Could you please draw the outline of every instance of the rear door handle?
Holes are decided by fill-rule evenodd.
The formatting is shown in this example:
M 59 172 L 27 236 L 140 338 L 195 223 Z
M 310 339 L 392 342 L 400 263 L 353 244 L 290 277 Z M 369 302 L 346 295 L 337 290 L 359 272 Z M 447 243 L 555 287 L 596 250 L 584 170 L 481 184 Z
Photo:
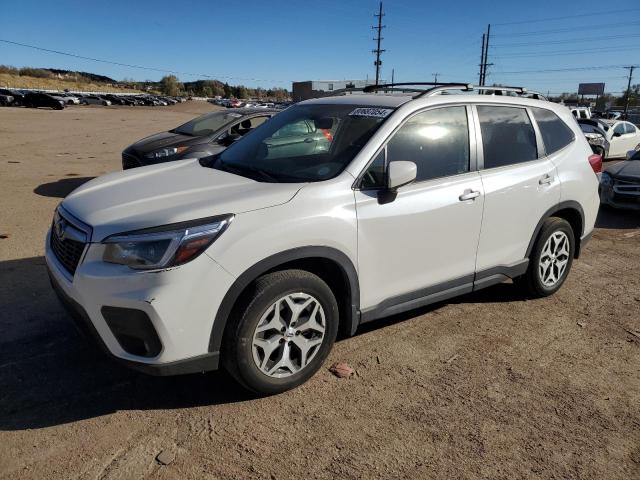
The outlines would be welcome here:
M 472 200 L 479 196 L 480 196 L 480 192 L 469 189 L 466 189 L 463 193 L 463 194 L 459 196 L 459 200 L 462 201 Z
M 553 176 L 546 174 L 546 175 L 542 177 L 539 181 L 539 183 L 540 185 L 551 184 L 553 180 Z

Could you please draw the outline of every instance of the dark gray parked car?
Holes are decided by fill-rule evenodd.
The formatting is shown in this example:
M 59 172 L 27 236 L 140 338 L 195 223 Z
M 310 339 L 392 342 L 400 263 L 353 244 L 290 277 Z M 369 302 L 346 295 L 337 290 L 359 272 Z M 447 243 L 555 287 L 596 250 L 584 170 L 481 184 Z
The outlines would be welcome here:
M 258 109 L 229 109 L 205 114 L 167 132 L 158 133 L 145 138 L 126 148 L 122 153 L 122 163 L 123 169 L 127 169 L 181 159 L 201 158 L 218 153 L 235 141 L 276 114 L 277 110 L 260 108 Z
M 627 155 L 627 160 L 615 164 L 605 169 L 601 176 L 600 191 L 601 203 L 619 208 L 640 209 L 640 151 L 630 151 Z

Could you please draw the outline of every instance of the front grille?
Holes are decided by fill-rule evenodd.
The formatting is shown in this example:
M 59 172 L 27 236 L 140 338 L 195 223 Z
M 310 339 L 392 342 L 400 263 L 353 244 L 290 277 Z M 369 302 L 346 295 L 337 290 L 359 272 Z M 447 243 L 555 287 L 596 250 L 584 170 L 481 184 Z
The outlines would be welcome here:
M 636 180 L 616 179 L 614 182 L 614 193 L 621 196 L 627 196 L 636 198 L 640 197 L 640 181 Z
M 124 170 L 134 168 L 141 166 L 141 164 L 137 157 L 131 154 L 127 153 L 123 153 L 122 156 L 122 165 Z
M 52 250 L 58 260 L 72 276 L 75 272 L 82 255 L 85 247 L 85 243 L 70 239 L 66 239 L 60 240 L 56 232 L 54 226 L 51 230 L 50 243 Z

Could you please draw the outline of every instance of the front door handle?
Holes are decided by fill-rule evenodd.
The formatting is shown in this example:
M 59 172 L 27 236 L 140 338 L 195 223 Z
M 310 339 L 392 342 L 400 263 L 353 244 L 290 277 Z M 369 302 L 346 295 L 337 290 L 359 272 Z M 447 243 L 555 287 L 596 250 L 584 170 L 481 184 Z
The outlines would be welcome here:
M 479 196 L 480 196 L 480 192 L 470 189 L 466 189 L 463 193 L 463 194 L 459 196 L 459 200 L 462 201 L 472 200 Z
M 540 185 L 551 184 L 553 180 L 553 176 L 546 174 L 539 180 L 539 183 Z

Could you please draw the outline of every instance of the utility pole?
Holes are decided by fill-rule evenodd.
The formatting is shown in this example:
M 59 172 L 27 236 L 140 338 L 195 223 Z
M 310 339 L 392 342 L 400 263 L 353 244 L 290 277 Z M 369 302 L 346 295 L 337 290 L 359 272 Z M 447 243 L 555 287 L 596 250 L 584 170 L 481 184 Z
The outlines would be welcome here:
M 629 70 L 628 81 L 628 87 L 627 85 L 625 104 L 624 110 L 622 118 L 627 121 L 627 115 L 630 99 L 631 88 L 631 84 L 633 73 L 633 72 L 636 67 L 635 65 L 631 65 L 631 66 L 624 67 L 624 68 Z
M 486 34 L 483 33 L 482 38 L 481 56 L 480 61 L 480 65 L 479 63 L 480 68 L 478 84 L 482 86 L 482 82 L 484 70 L 484 56 L 485 42 Z
M 442 75 L 438 72 L 434 73 L 431 74 L 434 76 L 434 83 L 438 83 L 438 75 Z
M 488 63 L 488 53 L 490 41 L 490 37 L 491 25 L 489 24 L 488 26 L 484 44 L 484 54 L 482 64 L 482 76 L 480 84 L 483 87 L 486 83 L 487 67 L 493 65 L 493 64 Z
M 382 19 L 384 15 L 383 10 L 382 2 L 379 3 L 379 13 L 374 15 L 378 20 L 378 25 L 371 28 L 377 31 L 377 35 L 374 39 L 377 43 L 377 48 L 371 51 L 376 54 L 376 59 L 374 63 L 376 70 L 375 85 L 379 84 L 380 70 L 382 63 L 380 56 L 385 50 L 381 48 L 381 41 L 383 38 L 381 35 L 382 29 L 386 27 L 382 23 Z
M 391 81 L 392 85 L 394 82 L 394 74 L 395 70 L 393 69 L 392 68 Z

